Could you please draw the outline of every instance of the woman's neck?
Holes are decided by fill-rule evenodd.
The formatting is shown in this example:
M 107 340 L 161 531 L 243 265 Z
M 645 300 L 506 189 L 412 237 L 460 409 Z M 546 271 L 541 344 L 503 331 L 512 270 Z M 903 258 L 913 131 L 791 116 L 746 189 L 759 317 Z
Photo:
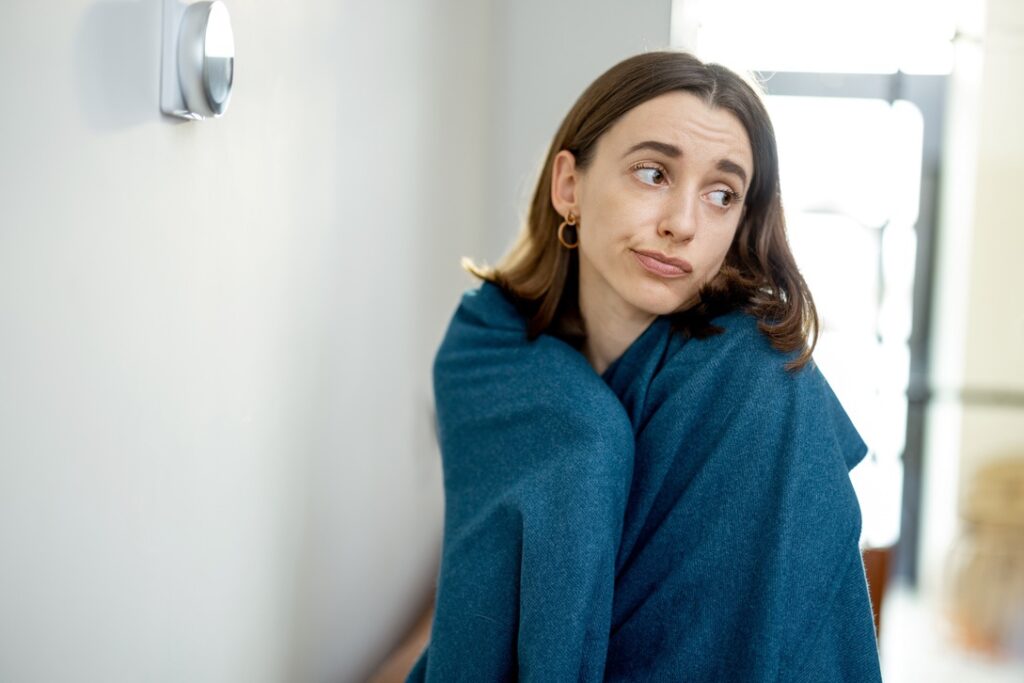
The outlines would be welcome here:
M 650 314 L 641 314 L 616 296 L 587 296 L 588 289 L 582 286 L 579 291 L 579 305 L 587 335 L 581 351 L 596 372 L 601 375 L 644 331 L 657 316 Z

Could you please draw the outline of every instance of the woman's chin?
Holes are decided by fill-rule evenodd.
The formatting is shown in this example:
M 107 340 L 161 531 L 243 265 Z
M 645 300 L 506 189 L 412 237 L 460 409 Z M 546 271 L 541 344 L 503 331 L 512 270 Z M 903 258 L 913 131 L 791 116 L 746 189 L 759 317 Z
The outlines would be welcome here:
M 635 307 L 652 315 L 667 315 L 687 308 L 688 300 L 694 298 L 693 296 L 685 297 L 671 290 L 662 283 L 654 283 L 653 288 L 649 282 L 634 289 L 634 296 L 630 297 Z
M 655 296 L 649 295 L 637 297 L 633 303 L 634 307 L 650 315 L 659 316 L 672 314 L 680 310 L 686 310 L 685 301 L 677 296 L 667 296 L 663 294 Z

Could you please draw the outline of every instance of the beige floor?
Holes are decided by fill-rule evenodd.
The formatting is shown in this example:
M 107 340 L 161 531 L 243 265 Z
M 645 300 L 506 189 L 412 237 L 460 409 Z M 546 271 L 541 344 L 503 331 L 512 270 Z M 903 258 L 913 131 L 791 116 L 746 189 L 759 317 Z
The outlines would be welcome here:
M 936 607 L 920 599 L 912 592 L 900 586 L 894 586 L 886 596 L 882 619 L 882 637 L 879 645 L 883 676 L 885 683 L 1024 683 L 1024 661 L 995 661 L 982 655 L 966 652 L 953 641 L 948 624 L 939 614 Z

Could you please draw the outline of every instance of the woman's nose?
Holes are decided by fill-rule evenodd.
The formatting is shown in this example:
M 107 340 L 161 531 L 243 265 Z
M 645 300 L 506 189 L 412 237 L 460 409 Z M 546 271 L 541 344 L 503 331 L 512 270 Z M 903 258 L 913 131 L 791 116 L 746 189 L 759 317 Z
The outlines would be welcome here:
M 698 199 L 689 194 L 673 201 L 666 208 L 666 212 L 658 226 L 658 235 L 674 241 L 687 242 L 693 239 L 697 230 L 699 203 Z

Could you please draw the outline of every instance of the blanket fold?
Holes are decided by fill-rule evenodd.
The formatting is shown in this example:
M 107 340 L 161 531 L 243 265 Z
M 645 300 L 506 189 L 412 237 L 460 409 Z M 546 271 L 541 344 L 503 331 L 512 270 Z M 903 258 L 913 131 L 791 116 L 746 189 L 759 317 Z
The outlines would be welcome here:
M 464 294 L 434 361 L 434 388 L 445 485 L 444 539 L 431 639 L 408 681 L 578 680 L 711 681 L 880 681 L 871 610 L 858 546 L 861 516 L 848 474 L 867 449 L 814 363 L 794 373 L 783 368 L 791 357 L 772 348 L 752 317 L 736 311 L 714 320 L 723 333 L 705 340 L 683 339 L 667 317 L 658 317 L 604 373 L 597 375 L 579 351 L 549 334 L 527 342 L 525 320 L 500 288 L 488 282 Z

